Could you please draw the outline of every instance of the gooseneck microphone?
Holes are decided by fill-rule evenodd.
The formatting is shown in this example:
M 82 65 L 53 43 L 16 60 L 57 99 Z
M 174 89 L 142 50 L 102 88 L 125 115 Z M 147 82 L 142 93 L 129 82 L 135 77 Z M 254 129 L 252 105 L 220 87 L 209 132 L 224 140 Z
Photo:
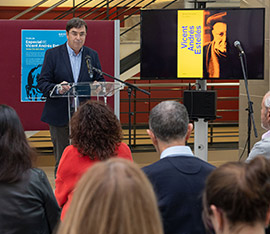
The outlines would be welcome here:
M 93 77 L 93 69 L 91 61 L 91 57 L 88 55 L 86 55 L 85 58 L 87 66 L 90 79 L 94 78 Z
M 234 42 L 234 46 L 238 49 L 239 53 L 244 54 L 245 54 L 245 53 L 242 47 L 240 42 L 237 40 Z

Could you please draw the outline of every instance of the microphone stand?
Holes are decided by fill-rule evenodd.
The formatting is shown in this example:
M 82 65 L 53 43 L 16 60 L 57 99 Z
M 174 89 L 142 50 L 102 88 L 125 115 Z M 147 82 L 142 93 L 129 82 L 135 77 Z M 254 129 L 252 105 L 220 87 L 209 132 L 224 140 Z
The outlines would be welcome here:
M 99 69 L 95 68 L 97 67 L 92 67 L 94 71 L 95 71 L 101 75 L 104 75 L 123 84 L 128 87 L 127 90 L 128 94 L 129 112 L 129 122 L 128 126 L 129 132 L 129 146 L 131 149 L 131 116 L 135 114 L 132 112 L 131 111 L 131 95 L 134 89 L 137 90 L 138 90 L 148 95 L 150 95 L 151 94 L 147 91 L 137 87 L 137 86 L 134 85 L 127 82 L 121 80 L 104 72 Z
M 248 108 L 244 109 L 247 111 L 248 111 L 248 137 L 247 141 L 248 145 L 248 152 L 247 156 L 249 155 L 250 149 L 250 144 L 251 126 L 253 123 L 254 133 L 254 134 L 256 138 L 258 137 L 256 128 L 254 118 L 253 106 L 253 102 L 250 99 L 250 97 L 248 87 L 247 75 L 246 70 L 244 64 L 243 56 L 245 56 L 245 54 L 241 52 L 239 52 L 239 56 L 244 79 L 246 92 L 248 100 Z M 246 60 L 246 57 L 245 58 Z

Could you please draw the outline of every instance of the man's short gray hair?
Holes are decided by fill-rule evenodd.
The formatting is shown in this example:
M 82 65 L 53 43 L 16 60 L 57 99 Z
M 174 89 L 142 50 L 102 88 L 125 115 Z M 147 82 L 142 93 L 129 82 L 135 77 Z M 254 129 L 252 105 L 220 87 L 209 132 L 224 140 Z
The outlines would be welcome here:
M 163 101 L 157 105 L 151 110 L 149 118 L 149 127 L 156 137 L 162 141 L 166 142 L 170 142 L 172 140 L 183 139 L 186 135 L 188 127 L 189 121 L 188 113 L 185 106 L 179 102 L 173 101 Z

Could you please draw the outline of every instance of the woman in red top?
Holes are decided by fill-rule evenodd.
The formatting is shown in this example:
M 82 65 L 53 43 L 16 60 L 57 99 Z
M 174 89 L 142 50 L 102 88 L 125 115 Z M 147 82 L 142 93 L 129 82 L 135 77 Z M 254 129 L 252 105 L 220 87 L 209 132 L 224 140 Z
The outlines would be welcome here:
M 56 176 L 55 185 L 56 186 L 55 195 L 59 205 L 62 209 L 61 219 L 63 219 L 72 199 L 73 191 L 76 184 L 83 174 L 85 172 L 96 162 L 105 160 L 112 157 L 118 157 L 133 160 L 130 149 L 125 143 L 121 142 L 122 138 L 122 129 L 119 121 L 112 111 L 103 103 L 90 100 L 81 106 L 71 119 L 71 145 L 67 147 L 64 151 L 60 161 Z

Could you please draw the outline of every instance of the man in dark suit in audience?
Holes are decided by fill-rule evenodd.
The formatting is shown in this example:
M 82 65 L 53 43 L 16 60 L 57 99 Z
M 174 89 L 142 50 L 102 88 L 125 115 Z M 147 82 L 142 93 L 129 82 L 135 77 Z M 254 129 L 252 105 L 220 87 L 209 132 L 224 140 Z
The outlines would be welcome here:
M 149 129 L 147 131 L 157 151 L 160 155 L 160 160 L 150 165 L 142 168 L 152 183 L 158 199 L 158 203 L 162 218 L 165 234 L 203 234 L 205 231 L 202 219 L 202 193 L 207 175 L 215 168 L 212 165 L 194 156 L 190 148 L 184 145 L 192 132 L 193 126 L 189 121 L 187 110 L 184 105 L 174 101 L 165 101 L 160 103 L 151 110 L 149 118 Z
M 73 18 L 67 22 L 66 29 L 67 42 L 64 44 L 48 50 L 46 52 L 41 72 L 38 81 L 38 87 L 46 98 L 46 102 L 41 119 L 44 122 L 49 124 L 51 136 L 54 148 L 55 160 L 56 158 L 55 175 L 63 151 L 68 144 L 69 146 L 69 129 L 68 124 L 69 120 L 68 107 L 68 99 L 63 97 L 55 98 L 51 98 L 50 95 L 53 90 L 57 94 L 64 94 L 71 88 L 69 84 L 71 83 L 84 82 L 105 81 L 102 75 L 92 70 L 87 63 L 91 63 L 92 67 L 101 69 L 99 58 L 97 52 L 92 49 L 85 46 L 84 45 L 87 33 L 87 25 L 85 21 L 79 18 Z

